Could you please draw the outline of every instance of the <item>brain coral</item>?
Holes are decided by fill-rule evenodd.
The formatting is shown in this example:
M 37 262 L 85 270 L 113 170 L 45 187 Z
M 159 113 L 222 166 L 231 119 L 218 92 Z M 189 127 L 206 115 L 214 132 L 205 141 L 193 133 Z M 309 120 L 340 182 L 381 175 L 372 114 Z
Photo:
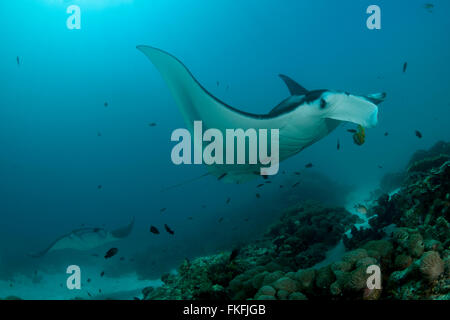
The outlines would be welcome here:
M 296 281 L 288 277 L 282 277 L 273 283 L 273 287 L 278 290 L 284 290 L 289 293 L 295 292 L 297 289 L 298 285 Z
M 276 292 L 276 291 L 273 287 L 269 286 L 264 286 L 259 289 L 260 290 L 256 293 L 255 297 L 256 299 L 260 297 L 261 296 L 275 296 Z
M 298 282 L 299 286 L 299 290 L 308 292 L 309 291 L 313 288 L 316 274 L 316 271 L 313 269 L 308 269 L 304 270 L 301 270 L 297 271 L 296 275 L 296 279 Z

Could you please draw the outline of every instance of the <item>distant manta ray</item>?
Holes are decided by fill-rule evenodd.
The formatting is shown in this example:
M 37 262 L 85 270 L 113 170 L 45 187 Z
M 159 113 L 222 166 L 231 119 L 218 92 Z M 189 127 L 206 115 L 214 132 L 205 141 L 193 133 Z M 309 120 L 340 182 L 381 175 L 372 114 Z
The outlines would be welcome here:
M 342 122 L 352 122 L 365 127 L 374 127 L 378 120 L 378 109 L 377 105 L 385 99 L 386 93 L 371 94 L 366 96 L 359 96 L 344 92 L 329 90 L 315 90 L 309 91 L 285 75 L 280 75 L 292 95 L 281 102 L 267 114 L 254 114 L 242 111 L 228 105 L 212 95 L 195 79 L 191 73 L 180 60 L 166 52 L 150 46 L 137 46 L 137 49 L 144 53 L 158 69 L 174 97 L 188 128 L 192 132 L 194 121 L 201 120 L 204 128 L 216 128 L 224 134 L 226 129 L 279 129 L 279 158 L 280 162 L 294 155 L 328 135 Z M 209 173 L 224 181 L 238 183 L 251 180 L 259 176 L 260 169 L 264 165 L 259 164 L 213 164 L 207 166 Z
M 130 224 L 112 231 L 108 231 L 103 228 L 94 228 L 90 227 L 77 229 L 69 233 L 58 238 L 50 244 L 47 248 L 40 252 L 34 254 L 30 254 L 31 257 L 41 257 L 50 252 L 65 249 L 70 249 L 83 251 L 93 249 L 99 247 L 108 243 L 116 241 L 126 237 L 131 233 L 134 225 L 134 217 Z

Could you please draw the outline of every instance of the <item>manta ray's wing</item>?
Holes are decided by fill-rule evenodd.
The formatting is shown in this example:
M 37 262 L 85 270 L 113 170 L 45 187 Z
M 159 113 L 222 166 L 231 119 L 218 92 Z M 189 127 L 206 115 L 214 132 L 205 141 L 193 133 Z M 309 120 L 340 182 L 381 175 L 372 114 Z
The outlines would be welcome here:
M 236 108 L 232 107 L 221 101 L 208 92 L 194 77 L 184 64 L 172 55 L 162 50 L 148 46 L 137 46 L 152 62 L 161 74 L 173 96 L 182 114 L 187 126 L 192 130 L 194 121 L 202 121 L 204 130 L 208 128 L 226 129 L 227 128 L 240 128 L 244 129 L 253 128 L 272 128 L 275 124 L 271 116 L 263 114 L 254 114 L 242 111 Z
M 132 219 L 132 220 L 129 225 L 111 231 L 111 235 L 115 238 L 117 238 L 119 239 L 127 237 L 131 232 L 133 228 L 135 220 L 134 216 Z
M 176 102 L 182 114 L 188 128 L 193 132 L 193 122 L 202 120 L 203 130 L 214 128 L 219 130 L 224 134 L 226 129 L 241 129 L 246 130 L 252 128 L 256 130 L 260 129 L 281 129 L 286 125 L 289 118 L 289 112 L 276 112 L 276 114 L 254 114 L 242 111 L 228 105 L 212 95 L 197 81 L 183 63 L 170 54 L 154 47 L 145 46 L 136 47 L 146 55 L 160 72 Z M 259 175 L 259 171 L 260 165 L 230 164 L 224 164 L 222 165 L 207 165 L 209 172 L 215 176 L 229 182 L 243 182 L 255 178 Z M 283 139 L 280 131 L 280 140 L 279 144 L 280 152 L 280 157 L 283 152 L 298 152 L 301 147 L 289 145 L 289 139 Z M 282 111 L 286 111 L 284 107 Z
M 52 249 L 59 243 L 65 239 L 66 239 L 71 236 L 72 233 L 68 233 L 70 234 L 66 234 L 59 237 L 55 240 L 47 247 L 43 250 L 39 252 L 29 254 L 30 257 L 34 258 L 38 258 L 43 256 L 49 252 Z
M 46 254 L 51 251 L 59 250 L 63 249 L 86 250 L 92 249 L 96 247 L 100 246 L 108 242 L 114 241 L 114 238 L 110 236 L 109 232 L 102 228 L 80 228 L 59 237 L 55 240 L 46 248 L 38 253 L 30 254 L 30 256 L 35 258 L 44 256 Z

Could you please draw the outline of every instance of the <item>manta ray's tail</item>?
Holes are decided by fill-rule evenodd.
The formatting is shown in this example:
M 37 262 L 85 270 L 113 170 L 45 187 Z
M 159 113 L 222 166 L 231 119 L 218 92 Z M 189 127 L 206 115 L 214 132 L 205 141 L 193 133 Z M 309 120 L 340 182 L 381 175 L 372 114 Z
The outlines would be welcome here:
M 174 185 L 161 189 L 161 193 L 162 192 L 179 187 L 180 187 L 189 183 L 193 182 L 202 178 L 206 176 L 210 175 L 210 172 L 208 172 L 206 173 L 201 175 L 190 179 L 186 180 Z

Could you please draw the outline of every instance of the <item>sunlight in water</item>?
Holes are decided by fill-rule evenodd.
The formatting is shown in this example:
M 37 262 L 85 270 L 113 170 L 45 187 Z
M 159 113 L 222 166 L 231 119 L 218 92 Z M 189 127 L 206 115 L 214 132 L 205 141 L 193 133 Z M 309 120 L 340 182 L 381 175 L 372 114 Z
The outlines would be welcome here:
M 124 4 L 130 4 L 134 2 L 133 0 L 41 0 L 50 5 L 59 5 L 63 6 L 76 5 L 87 7 L 103 8 L 113 6 Z

